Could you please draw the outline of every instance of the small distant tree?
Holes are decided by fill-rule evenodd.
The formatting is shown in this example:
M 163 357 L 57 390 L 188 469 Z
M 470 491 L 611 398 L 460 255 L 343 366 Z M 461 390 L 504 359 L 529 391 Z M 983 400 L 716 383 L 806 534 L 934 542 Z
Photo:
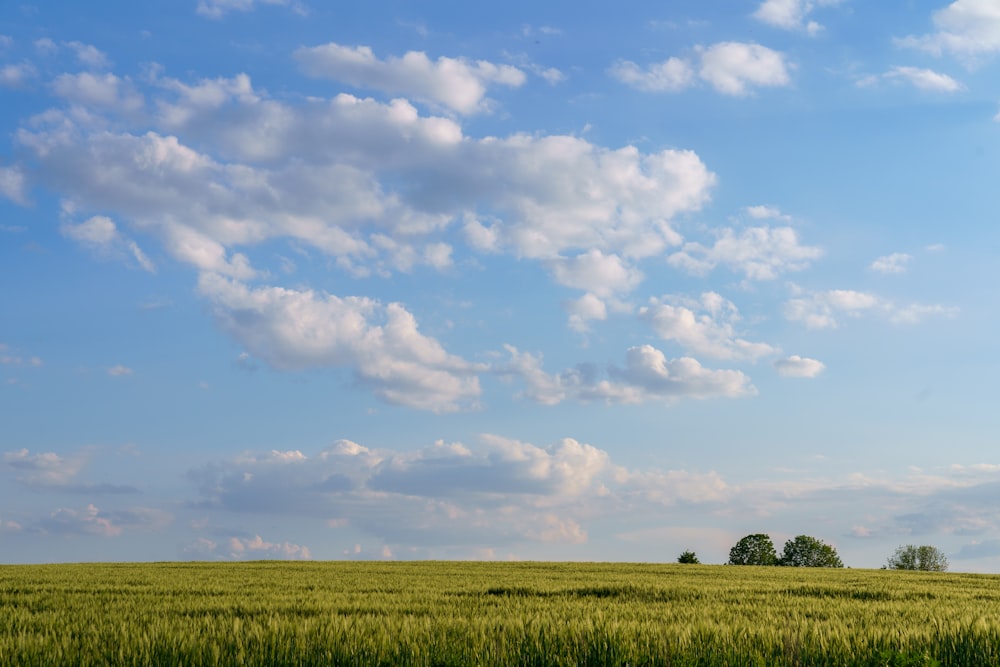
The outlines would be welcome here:
M 778 562 L 782 566 L 805 567 L 823 567 L 842 568 L 843 564 L 834 547 L 828 545 L 813 537 L 805 535 L 799 535 L 793 539 L 786 541 L 782 555 Z
M 678 563 L 687 564 L 700 564 L 700 561 L 696 555 L 694 551 L 686 550 L 681 553 L 677 560 Z
M 775 565 L 777 561 L 777 555 L 773 543 L 767 534 L 752 534 L 744 537 L 731 549 L 728 564 L 735 565 Z
M 946 556 L 941 550 L 933 546 L 926 545 L 920 546 L 907 545 L 898 547 L 888 560 L 887 565 L 888 569 L 942 572 L 947 570 L 949 564 Z

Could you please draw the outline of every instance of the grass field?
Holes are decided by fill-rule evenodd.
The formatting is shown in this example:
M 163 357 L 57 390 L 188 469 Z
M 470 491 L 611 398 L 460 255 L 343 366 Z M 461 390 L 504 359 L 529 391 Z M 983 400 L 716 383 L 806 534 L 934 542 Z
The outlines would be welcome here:
M 1000 577 L 962 574 L 928 574 L 888 571 L 681 565 L 441 562 L 259 562 L 227 563 L 102 564 L 0 567 L 0 665 L 895 665 L 1000 665 Z

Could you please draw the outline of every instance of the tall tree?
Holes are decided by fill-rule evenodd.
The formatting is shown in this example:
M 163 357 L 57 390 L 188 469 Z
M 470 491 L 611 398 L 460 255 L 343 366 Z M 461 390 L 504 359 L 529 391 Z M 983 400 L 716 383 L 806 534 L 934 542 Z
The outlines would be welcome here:
M 777 561 L 777 555 L 773 543 L 767 534 L 752 534 L 744 537 L 731 549 L 728 564 L 735 565 L 775 565 Z
M 683 564 L 700 564 L 700 560 L 698 558 L 695 552 L 690 550 L 686 550 L 679 555 L 676 562 Z
M 843 563 L 836 552 L 835 548 L 813 537 L 805 535 L 801 535 L 785 542 L 783 553 L 778 563 L 784 566 L 807 567 L 824 567 L 843 568 Z
M 913 545 L 899 546 L 888 560 L 887 565 L 889 569 L 941 572 L 948 570 L 948 560 L 944 553 L 936 547 L 928 545 L 917 546 Z

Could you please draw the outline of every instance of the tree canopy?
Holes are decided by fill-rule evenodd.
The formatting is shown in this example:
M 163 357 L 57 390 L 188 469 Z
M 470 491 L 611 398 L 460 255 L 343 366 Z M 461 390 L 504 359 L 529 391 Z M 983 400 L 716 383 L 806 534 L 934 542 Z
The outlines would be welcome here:
M 778 565 L 800 567 L 824 567 L 843 568 L 843 563 L 836 552 L 835 548 L 813 537 L 805 535 L 799 535 L 793 539 L 786 541 L 782 555 L 778 562 Z
M 752 534 L 744 537 L 731 549 L 728 564 L 735 565 L 775 565 L 777 561 L 777 555 L 773 543 L 767 534 Z
M 686 550 L 680 554 L 677 559 L 677 563 L 688 564 L 700 564 L 700 561 L 694 551 Z
M 942 572 L 948 569 L 948 559 L 940 549 L 928 545 L 918 546 L 912 545 L 899 546 L 888 560 L 887 565 L 888 569 Z

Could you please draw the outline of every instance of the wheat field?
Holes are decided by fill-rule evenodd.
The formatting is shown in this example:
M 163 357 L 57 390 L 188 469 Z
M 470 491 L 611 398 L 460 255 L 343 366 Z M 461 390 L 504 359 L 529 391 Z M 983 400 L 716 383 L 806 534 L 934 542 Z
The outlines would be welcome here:
M 1000 665 L 1000 577 L 965 574 L 927 574 L 894 571 L 650 564 L 439 562 L 266 562 L 240 563 L 89 564 L 0 567 L 0 665 L 498 665 Z

